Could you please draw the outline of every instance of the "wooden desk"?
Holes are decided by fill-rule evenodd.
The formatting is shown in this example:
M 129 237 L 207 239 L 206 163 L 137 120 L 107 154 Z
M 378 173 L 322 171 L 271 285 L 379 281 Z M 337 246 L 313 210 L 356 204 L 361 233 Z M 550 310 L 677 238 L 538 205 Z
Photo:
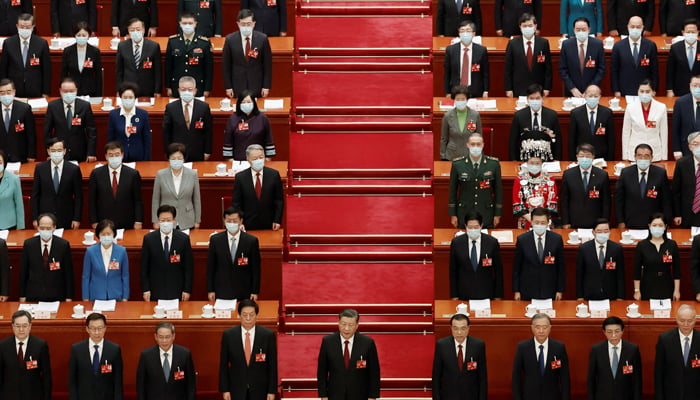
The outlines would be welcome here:
M 192 352 L 197 374 L 198 399 L 221 399 L 218 390 L 218 363 L 222 331 L 239 324 L 238 314 L 234 312 L 231 320 L 201 319 L 201 309 L 205 302 L 182 302 L 180 308 L 183 312 L 183 320 L 171 320 L 176 328 L 176 343 L 189 348 Z M 140 354 L 143 349 L 156 344 L 153 334 L 156 324 L 166 320 L 153 318 L 153 308 L 157 302 L 119 302 L 114 312 L 104 312 L 109 322 L 105 337 L 121 346 L 124 365 L 124 388 L 125 398 L 134 399 L 136 388 L 136 371 Z M 84 305 L 86 310 L 92 309 L 92 302 L 67 302 L 61 304 L 58 314 L 50 320 L 34 320 L 31 334 L 46 340 L 49 347 L 51 360 L 54 399 L 67 399 L 68 367 L 71 345 L 87 338 L 83 320 L 71 319 L 72 307 L 79 303 Z M 277 332 L 279 301 L 261 301 L 257 323 Z M 11 335 L 11 315 L 18 308 L 18 303 L 0 303 L 0 337 Z
M 501 301 L 492 303 L 493 318 L 483 319 L 471 317 L 471 326 L 469 334 L 486 341 L 489 382 L 489 399 L 511 399 L 511 375 L 515 350 L 518 342 L 532 338 L 530 319 L 524 316 L 525 307 L 528 302 Z M 572 399 L 585 399 L 587 391 L 586 383 L 589 353 L 592 345 L 605 339 L 602 329 L 602 319 L 580 318 L 575 317 L 576 301 L 561 301 L 554 304 L 557 314 L 552 323 L 551 338 L 565 342 L 570 363 Z M 626 308 L 632 301 L 613 301 L 611 305 L 611 311 L 608 315 L 622 317 L 625 327 L 623 338 L 639 345 L 642 360 L 644 381 L 643 386 L 644 398 L 653 399 L 653 386 L 655 347 L 659 333 L 676 327 L 675 313 L 681 302 L 674 303 L 670 319 L 658 319 L 650 318 L 649 302 L 638 302 L 643 318 L 633 319 L 626 317 Z M 450 335 L 449 319 L 455 311 L 458 301 L 439 301 L 435 301 L 435 327 L 436 339 Z M 693 301 L 685 303 L 693 305 Z
M 261 258 L 261 299 L 280 299 L 282 295 L 281 280 L 281 273 L 283 242 L 283 231 L 264 230 L 250 232 L 259 239 Z M 210 234 L 224 230 L 201 229 L 190 231 L 190 239 L 194 255 L 193 300 L 206 300 L 206 271 Z M 140 272 L 140 260 L 143 236 L 148 233 L 149 229 L 124 231 L 124 239 L 117 242 L 126 247 L 129 260 L 130 286 L 130 298 L 134 300 L 142 299 Z M 18 286 L 23 242 L 37 233 L 33 230 L 10 231 L 7 242 L 10 256 L 11 269 L 10 278 L 11 285 L 10 294 L 11 299 L 18 299 L 19 286 Z M 63 237 L 71 243 L 74 274 L 75 299 L 81 299 L 82 287 L 81 283 L 83 260 L 87 246 L 82 244 L 83 236 L 87 229 L 79 230 L 65 230 Z

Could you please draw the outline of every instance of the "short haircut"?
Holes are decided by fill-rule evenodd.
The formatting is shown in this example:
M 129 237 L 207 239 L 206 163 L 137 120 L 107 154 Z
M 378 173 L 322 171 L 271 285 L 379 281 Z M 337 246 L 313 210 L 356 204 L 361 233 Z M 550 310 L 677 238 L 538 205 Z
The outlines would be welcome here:
M 93 32 L 89 25 L 86 21 L 78 21 L 73 25 L 72 32 L 73 36 L 77 35 L 81 30 L 85 30 L 88 34 L 90 36 L 91 36 Z
M 468 100 L 469 98 L 469 87 L 464 85 L 457 85 L 452 88 L 451 93 L 451 99 L 455 99 L 457 95 L 463 95 L 467 97 Z
M 576 23 L 581 21 L 586 23 L 587 26 L 590 27 L 590 21 L 585 17 L 577 17 L 573 22 L 572 27 L 575 27 Z
M 248 157 L 252 151 L 257 150 L 263 151 L 264 154 L 264 149 L 261 145 L 257 144 L 250 144 L 246 149 L 246 157 Z
M 606 218 L 599 218 L 595 221 L 593 229 L 595 229 L 599 226 L 597 225 L 607 224 L 610 229 L 610 221 Z
M 534 83 L 529 85 L 526 89 L 526 96 L 528 96 L 532 94 L 539 93 L 542 97 L 543 93 L 543 87 L 536 83 Z
M 248 117 L 248 116 L 252 117 L 260 114 L 255 95 L 252 91 L 246 89 L 238 93 L 237 97 L 236 106 L 237 104 L 236 110 L 236 114 L 240 117 Z M 241 109 L 241 103 L 246 97 L 250 97 L 253 103 L 253 109 L 249 115 L 244 113 Z
M 531 218 L 533 218 L 537 216 L 546 216 L 548 220 L 552 217 L 549 210 L 543 207 L 536 207 L 531 213 Z
M 38 216 L 37 221 L 38 224 L 44 217 L 48 217 L 51 220 L 54 227 L 57 226 L 57 220 L 56 216 L 52 213 L 48 212 L 44 213 L 42 213 Z
M 72 78 L 67 76 L 61 79 L 59 87 L 63 85 L 65 83 L 73 83 L 76 87 L 78 86 L 76 81 Z
M 30 21 L 34 26 L 35 22 L 33 15 L 28 13 L 22 13 L 18 15 L 17 20 L 18 24 L 21 21 Z
M 175 142 L 170 144 L 167 147 L 166 153 L 168 158 L 175 153 L 179 152 L 180 153 L 184 156 L 186 155 L 186 147 L 184 144 Z
M 518 23 L 519 25 L 525 22 L 531 21 L 535 24 L 537 24 L 537 20 L 535 16 L 533 14 L 527 13 L 523 13 L 520 17 L 518 21 Z
M 244 299 L 239 302 L 237 307 L 237 311 L 240 317 L 241 311 L 242 313 L 243 308 L 248 307 L 252 307 L 256 310 L 255 311 L 256 316 L 259 312 L 259 306 L 254 300 L 247 298 L 249 299 Z
M 158 331 L 158 330 L 162 328 L 163 328 L 167 329 L 171 331 L 171 335 L 175 333 L 175 326 L 170 322 L 166 322 L 168 321 L 164 322 L 161 322 L 156 325 L 155 330 L 156 335 Z
M 230 206 L 232 207 L 227 207 L 223 212 L 223 218 L 225 218 L 230 215 L 237 214 L 238 214 L 239 218 L 242 220 L 244 216 L 242 209 L 235 207 Z
M 470 133 L 467 138 L 467 141 L 473 137 L 476 137 L 481 139 L 484 140 L 482 133 L 478 132 L 475 131 L 475 132 Z
M 26 310 L 18 310 L 13 313 L 11 319 L 11 320 L 14 325 L 15 320 L 22 317 L 27 317 L 30 324 L 31 324 L 32 320 L 32 316 L 30 312 Z
M 186 75 L 181 77 L 178 82 L 178 85 L 189 82 L 193 83 L 196 89 L 196 79 L 191 76 Z
M 470 320 L 468 316 L 464 314 L 460 313 L 457 313 L 453 315 L 450 320 L 450 326 L 452 326 L 452 322 L 457 321 L 466 320 L 469 327 L 470 323 Z
M 99 237 L 101 232 L 109 227 L 112 231 L 116 236 L 116 230 L 115 225 L 113 221 L 108 219 L 103 219 L 102 221 L 98 222 L 98 223 L 95 229 L 95 234 Z
M 8 78 L 4 78 L 0 80 L 0 86 L 12 85 L 12 89 L 16 89 L 15 88 L 14 82 L 10 79 Z
M 348 308 L 343 310 L 339 313 L 339 320 L 344 317 L 350 318 L 354 318 L 356 322 L 359 322 L 359 318 L 360 318 L 359 314 L 356 310 Z
M 652 89 L 653 91 L 653 85 L 650 79 L 646 78 L 639 82 L 638 88 L 639 87 L 644 86 L 650 86 Z
M 142 27 L 146 28 L 145 27 L 145 22 L 140 19 L 135 17 L 130 19 L 129 19 L 126 24 L 127 28 L 133 24 L 138 22 L 142 24 Z
M 605 330 L 608 325 L 620 325 L 622 330 L 624 330 L 624 324 L 623 320 L 616 316 L 610 316 L 605 319 L 602 324 L 602 329 Z
M 697 29 L 698 27 L 698 20 L 694 18 L 690 18 L 683 21 L 683 30 L 685 30 L 686 26 L 689 25 L 695 25 Z
M 240 21 L 245 18 L 252 17 L 253 21 L 255 21 L 255 16 L 252 10 L 248 9 L 242 9 L 238 12 L 236 20 Z
M 464 27 L 468 27 L 472 29 L 474 31 L 476 31 L 476 27 L 475 23 L 470 20 L 465 20 L 461 21 L 458 27 L 458 29 Z
M 107 321 L 105 315 L 101 313 L 97 312 L 92 312 L 94 313 L 89 314 L 86 319 L 86 326 L 89 326 L 89 322 L 97 320 L 102 320 L 105 325 L 107 325 Z
M 118 149 L 123 153 L 124 151 L 123 146 L 120 142 L 116 141 L 112 141 L 107 143 L 104 148 L 105 154 L 109 151 Z
M 53 137 L 46 141 L 45 145 L 46 149 L 48 149 L 54 145 L 60 142 L 63 146 L 65 150 L 66 147 L 65 142 L 64 140 L 57 137 Z
M 693 140 L 699 136 L 700 136 L 700 131 L 696 131 L 689 134 L 687 138 L 688 143 L 689 143 Z
M 549 315 L 545 313 L 536 313 L 531 319 L 531 325 L 534 325 L 535 321 L 541 319 L 546 319 L 548 322 L 550 326 L 551 324 L 551 319 Z
M 483 225 L 483 218 L 482 214 L 478 211 L 474 210 L 469 210 L 464 217 L 464 221 L 465 225 L 471 220 L 477 220 L 479 224 L 479 225 Z
M 590 152 L 595 158 L 595 150 L 594 146 L 588 143 L 580 143 L 576 148 L 576 154 L 577 154 L 582 151 L 585 152 Z
M 687 309 L 693 311 L 693 314 L 696 318 L 697 314 L 695 307 L 691 305 L 687 304 L 683 304 L 678 308 L 677 313 L 678 314 L 683 311 Z
M 172 214 L 173 218 L 176 218 L 176 207 L 173 206 L 168 204 L 164 204 L 159 206 L 157 210 L 156 217 L 160 217 L 161 214 L 164 213 L 170 212 Z
M 178 21 L 182 21 L 182 19 L 189 18 L 193 18 L 197 23 L 198 19 L 196 15 L 196 14 L 190 11 L 183 11 L 180 16 Z
M 132 91 L 135 96 L 139 93 L 139 88 L 138 84 L 134 82 L 124 81 L 120 86 L 118 90 L 118 94 L 120 97 L 127 91 Z
M 639 143 L 635 148 L 634 153 L 636 154 L 638 150 L 642 149 L 646 149 L 650 151 L 653 156 L 653 148 L 649 145 L 645 143 Z

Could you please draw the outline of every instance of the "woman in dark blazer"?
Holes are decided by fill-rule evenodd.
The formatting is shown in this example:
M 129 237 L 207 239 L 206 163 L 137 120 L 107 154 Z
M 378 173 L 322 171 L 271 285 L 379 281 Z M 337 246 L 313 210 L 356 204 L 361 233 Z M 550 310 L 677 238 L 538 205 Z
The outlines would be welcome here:
M 121 108 L 111 110 L 109 114 L 108 125 L 108 142 L 117 141 L 121 143 L 124 149 L 124 162 L 143 161 L 150 161 L 151 157 L 151 130 L 147 111 L 135 106 L 138 87 L 135 83 L 127 82 L 123 82 L 118 91 L 121 101 Z M 127 127 L 127 115 L 130 121 Z
M 88 39 L 93 33 L 89 26 L 86 22 L 79 22 L 75 24 L 74 35 L 76 39 L 76 44 L 69 46 L 64 49 L 62 59 L 61 78 L 70 77 L 76 82 L 78 89 L 78 96 L 102 97 L 103 89 L 102 67 L 100 49 L 87 43 Z
M 661 213 L 654 213 L 649 219 L 649 237 L 639 242 L 635 252 L 634 277 L 634 299 L 638 301 L 652 299 L 666 299 L 670 298 L 674 301 L 680 300 L 680 289 L 681 267 L 678 247 L 675 241 L 667 238 L 666 231 L 668 226 L 665 215 Z
M 101 220 L 95 230 L 95 234 L 99 239 L 98 243 L 88 248 L 85 253 L 82 280 L 82 296 L 84 301 L 109 300 L 127 301 L 129 297 L 129 276 L 128 259 L 125 247 L 115 244 L 116 231 L 114 223 L 110 220 Z M 106 266 L 103 252 L 108 255 L 109 260 Z
M 276 156 L 276 152 L 270 124 L 269 120 L 266 115 L 260 112 L 257 105 L 257 100 L 251 91 L 243 90 L 238 95 L 236 109 L 227 122 L 225 130 L 223 150 L 223 157 L 226 159 L 233 159 L 237 161 L 244 161 L 247 159 L 246 154 L 247 147 L 252 144 L 257 144 L 264 147 L 265 155 L 266 159 Z

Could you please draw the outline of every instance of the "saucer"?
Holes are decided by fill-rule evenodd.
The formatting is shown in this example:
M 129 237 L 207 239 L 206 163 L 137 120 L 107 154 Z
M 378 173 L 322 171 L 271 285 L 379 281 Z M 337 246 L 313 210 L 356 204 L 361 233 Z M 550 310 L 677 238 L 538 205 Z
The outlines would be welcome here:
M 87 245 L 89 245 L 87 246 L 95 244 L 98 242 L 94 240 L 91 242 L 82 241 L 82 244 Z
M 620 240 L 620 243 L 623 244 L 632 244 L 635 242 L 632 240 L 628 240 L 630 241 L 624 240 Z
M 562 107 L 562 110 L 565 111 L 570 111 L 574 109 L 574 107 Z
M 623 109 L 622 107 L 618 107 L 614 108 L 611 107 L 611 110 L 614 111 L 622 111 Z
M 230 107 L 226 108 L 220 108 L 220 111 L 233 111 L 234 109 L 233 107 Z
M 71 317 L 75 319 L 81 319 L 86 318 L 87 314 L 77 315 L 79 314 L 72 314 Z
M 110 111 L 116 108 L 112 107 L 101 107 L 101 110 L 104 111 Z
M 589 313 L 581 314 L 577 313 L 576 316 L 580 318 L 586 318 L 590 317 L 591 314 Z
M 567 243 L 573 245 L 580 244 L 581 242 L 580 240 L 576 241 L 567 240 Z
M 153 314 L 153 318 L 161 319 L 166 318 L 166 314 L 163 314 L 159 316 L 157 314 Z
M 224 177 L 228 176 L 228 172 L 221 173 L 217 172 L 213 174 L 218 177 Z
M 208 319 L 215 318 L 215 314 L 213 313 L 211 314 L 202 314 L 201 317 L 204 318 Z
M 632 318 L 639 318 L 641 315 L 641 313 L 634 314 L 626 313 L 627 317 Z
M 535 313 L 531 314 L 525 313 L 524 315 L 526 316 L 524 317 L 531 318 L 535 315 Z

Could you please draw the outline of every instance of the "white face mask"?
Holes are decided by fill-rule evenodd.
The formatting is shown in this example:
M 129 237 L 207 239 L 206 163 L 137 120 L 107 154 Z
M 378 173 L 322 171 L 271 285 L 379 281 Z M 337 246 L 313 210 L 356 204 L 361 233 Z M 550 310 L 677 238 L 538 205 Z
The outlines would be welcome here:
M 237 233 L 239 229 L 239 224 L 237 223 L 232 223 L 226 222 L 225 225 L 228 232 L 233 235 Z
M 18 33 L 21 38 L 26 40 L 27 39 L 31 36 L 33 30 L 31 29 L 24 29 L 18 28 Z
M 173 222 L 167 221 L 165 222 L 160 222 L 159 225 L 160 231 L 164 234 L 168 234 L 172 232 L 173 228 Z

